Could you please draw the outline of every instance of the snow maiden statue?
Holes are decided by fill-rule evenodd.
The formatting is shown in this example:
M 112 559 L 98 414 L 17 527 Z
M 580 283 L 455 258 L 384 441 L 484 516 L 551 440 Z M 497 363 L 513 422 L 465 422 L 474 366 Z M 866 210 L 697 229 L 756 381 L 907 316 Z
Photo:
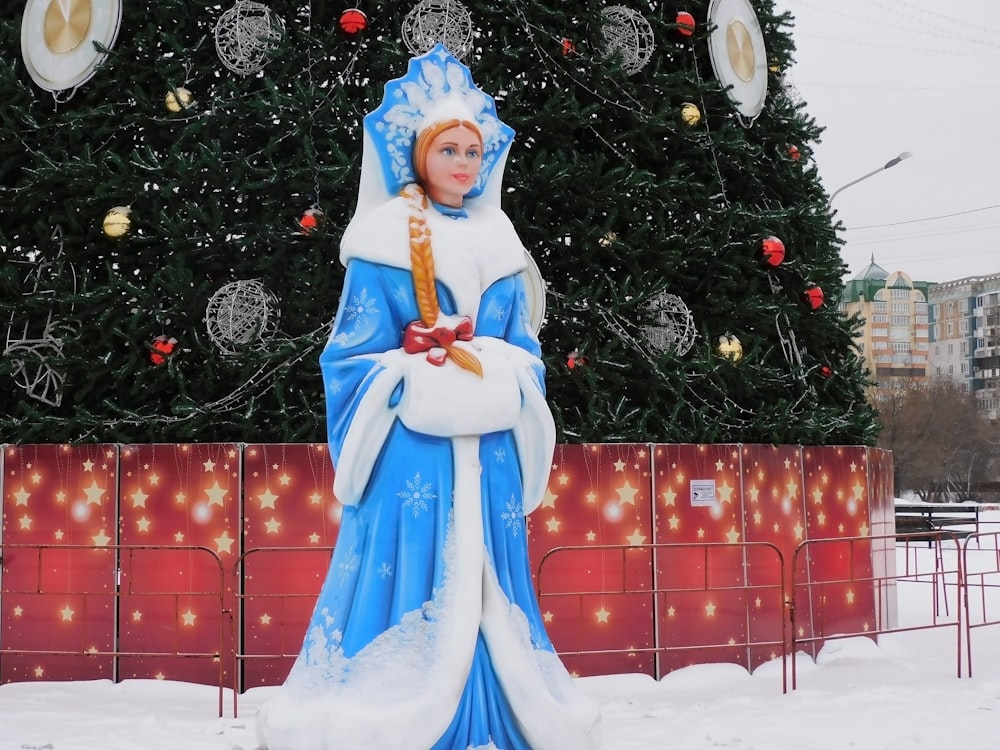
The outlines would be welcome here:
M 329 447 L 336 470 L 335 493 L 344 506 L 339 538 L 300 653 L 285 683 L 257 714 L 258 740 L 269 750 L 594 750 L 600 746 L 601 715 L 565 670 L 546 635 L 531 580 L 523 516 L 539 505 L 549 476 L 555 431 L 544 393 L 544 371 L 524 283 L 526 252 L 499 204 L 502 174 L 513 131 L 498 119 L 493 99 L 476 88 L 469 70 L 440 46 L 410 61 L 407 75 L 386 84 L 383 104 L 365 118 L 362 172 L 357 208 L 340 244 L 347 275 L 332 332 L 321 359 L 327 406 Z

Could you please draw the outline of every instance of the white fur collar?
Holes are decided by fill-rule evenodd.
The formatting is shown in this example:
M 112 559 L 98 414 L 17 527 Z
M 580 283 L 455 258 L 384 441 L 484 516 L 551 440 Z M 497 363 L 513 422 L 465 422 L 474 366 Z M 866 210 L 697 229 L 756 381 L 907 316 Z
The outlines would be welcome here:
M 526 268 L 525 250 L 508 218 L 499 208 L 470 202 L 466 206 L 468 218 L 451 218 L 430 207 L 425 214 L 427 225 L 431 231 L 436 278 L 449 288 L 458 306 L 457 314 L 466 315 L 475 320 L 481 295 L 495 281 L 517 273 Z M 406 199 L 399 197 L 384 204 L 361 218 L 355 217 L 348 226 L 341 243 L 340 261 L 344 264 L 355 258 L 399 268 L 410 269 L 410 249 L 408 239 L 409 205 Z

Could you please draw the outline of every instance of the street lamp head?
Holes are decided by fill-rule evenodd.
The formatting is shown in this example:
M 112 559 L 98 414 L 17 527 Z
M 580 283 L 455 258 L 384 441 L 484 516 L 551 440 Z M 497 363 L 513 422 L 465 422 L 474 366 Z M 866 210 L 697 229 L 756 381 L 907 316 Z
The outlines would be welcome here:
M 888 169 L 898 164 L 903 160 L 911 158 L 914 155 L 910 152 L 904 151 L 894 158 L 890 160 L 884 165 L 883 169 Z
M 830 196 L 829 201 L 832 202 L 835 197 L 843 190 L 856 184 L 898 164 L 902 161 L 910 158 L 914 155 L 911 152 L 905 151 L 887 162 L 882 166 L 857 178 L 835 190 Z

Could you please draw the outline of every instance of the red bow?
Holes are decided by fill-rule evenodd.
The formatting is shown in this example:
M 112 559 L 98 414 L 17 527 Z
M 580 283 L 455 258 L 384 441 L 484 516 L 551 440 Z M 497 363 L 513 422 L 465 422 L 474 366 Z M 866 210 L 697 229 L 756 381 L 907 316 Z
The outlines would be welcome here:
M 437 366 L 442 366 L 446 360 L 447 350 L 456 340 L 471 341 L 474 335 L 473 323 L 469 317 L 463 317 L 455 327 L 441 326 L 430 328 L 425 327 L 416 321 L 408 324 L 404 332 L 403 347 L 406 352 L 412 354 L 423 352 L 428 352 L 426 360 Z

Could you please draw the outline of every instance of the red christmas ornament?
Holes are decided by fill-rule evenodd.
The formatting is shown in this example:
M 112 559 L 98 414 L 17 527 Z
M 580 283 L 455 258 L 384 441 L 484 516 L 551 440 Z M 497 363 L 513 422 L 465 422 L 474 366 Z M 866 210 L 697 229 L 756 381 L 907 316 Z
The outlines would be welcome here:
M 824 304 L 824 294 L 822 289 L 818 286 L 813 286 L 806 289 L 803 296 L 806 303 L 813 311 L 818 309 Z
M 567 38 L 563 38 L 561 42 L 562 48 L 562 53 L 564 57 L 571 57 L 575 56 L 577 50 L 576 49 L 575 44 L 572 40 Z
M 578 352 L 580 351 L 574 349 L 567 357 L 567 365 L 570 369 L 574 369 L 577 366 L 584 366 L 586 362 L 585 358 Z
M 151 344 L 150 359 L 154 365 L 161 365 L 165 363 L 167 358 L 172 354 L 177 343 L 177 339 L 163 335 L 158 335 L 153 340 Z
M 793 145 L 790 145 L 787 150 L 789 156 L 793 161 L 797 161 L 801 158 L 801 154 L 797 146 Z
M 300 231 L 301 234 L 309 234 L 323 224 L 325 217 L 324 213 L 321 208 L 313 207 L 306 210 L 299 221 Z
M 825 378 L 831 377 L 833 373 L 832 369 L 828 365 L 823 365 L 820 370 L 821 375 Z
M 693 15 L 685 11 L 679 11 L 676 16 L 676 23 L 678 27 L 678 32 L 683 36 L 688 37 L 692 36 L 696 28 L 696 23 Z
M 778 238 L 774 236 L 769 236 L 762 241 L 762 257 L 770 266 L 777 267 L 782 263 L 785 257 L 785 248 L 783 242 Z
M 350 8 L 342 13 L 339 20 L 339 25 L 342 31 L 352 36 L 366 29 L 368 24 L 368 20 L 366 14 L 358 8 Z

